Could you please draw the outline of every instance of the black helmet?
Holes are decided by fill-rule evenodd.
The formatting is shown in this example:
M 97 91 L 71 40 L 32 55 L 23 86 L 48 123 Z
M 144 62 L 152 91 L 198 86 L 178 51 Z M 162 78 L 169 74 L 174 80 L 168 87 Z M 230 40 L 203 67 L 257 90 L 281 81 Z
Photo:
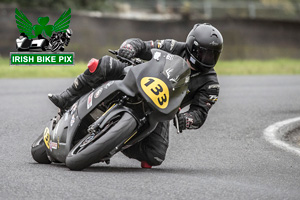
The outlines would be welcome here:
M 188 35 L 186 41 L 186 56 L 192 67 L 196 70 L 200 72 L 206 72 L 215 66 L 218 60 L 222 50 L 223 44 L 223 38 L 220 32 L 216 28 L 209 24 L 205 23 L 206 24 L 195 24 L 193 28 Z

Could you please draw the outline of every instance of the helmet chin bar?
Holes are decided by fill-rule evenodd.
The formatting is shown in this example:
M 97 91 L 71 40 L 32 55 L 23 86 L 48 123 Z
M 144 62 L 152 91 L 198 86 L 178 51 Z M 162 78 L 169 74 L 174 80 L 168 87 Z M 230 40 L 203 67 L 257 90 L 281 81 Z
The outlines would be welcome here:
M 216 65 L 207 65 L 203 63 L 198 61 L 190 52 L 188 48 L 187 50 L 186 59 L 191 67 L 191 69 L 202 73 L 208 72 L 209 70 L 215 66 Z

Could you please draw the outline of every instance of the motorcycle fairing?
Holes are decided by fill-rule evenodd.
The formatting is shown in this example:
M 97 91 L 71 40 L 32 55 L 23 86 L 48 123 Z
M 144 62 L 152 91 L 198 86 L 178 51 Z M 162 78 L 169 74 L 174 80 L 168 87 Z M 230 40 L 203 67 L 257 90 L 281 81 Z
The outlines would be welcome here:
M 86 116 L 91 112 L 105 99 L 110 95 L 118 91 L 121 91 L 129 96 L 135 96 L 137 91 L 132 91 L 129 86 L 125 86 L 121 80 L 116 81 L 110 81 L 83 96 L 67 111 L 63 115 L 56 125 L 54 125 L 54 120 L 52 120 L 49 126 L 50 142 L 54 144 L 56 143 L 61 150 L 57 151 L 54 149 L 47 148 L 47 154 L 61 162 L 65 162 L 65 159 L 72 147 L 72 141 L 74 138 L 82 120 Z
M 136 80 L 136 86 L 139 92 L 142 96 L 153 109 L 157 113 L 153 116 L 159 121 L 171 120 L 174 116 L 178 109 L 185 95 L 187 90 L 190 72 L 190 69 L 184 59 L 178 56 L 170 54 L 164 51 L 155 49 L 156 50 L 152 50 L 153 57 L 150 61 L 140 65 L 133 67 L 128 73 L 124 80 L 125 82 L 132 79 Z M 168 102 L 171 97 L 172 101 Z M 148 89 L 144 88 L 151 87 Z M 156 55 L 161 55 L 159 56 L 155 56 Z M 156 97 L 156 101 L 154 100 Z
M 127 74 L 123 80 L 109 81 L 83 96 L 72 106 L 72 108 L 65 112 L 56 125 L 53 119 L 48 126 L 50 136 L 49 147 L 46 154 L 60 162 L 65 162 L 65 159 L 72 147 L 72 142 L 80 125 L 82 120 L 90 113 L 101 103 L 115 93 L 121 92 L 130 97 L 135 97 L 138 93 L 144 98 L 153 110 L 152 114 L 148 116 L 149 127 L 141 133 L 136 134 L 126 145 L 132 145 L 134 141 L 138 141 L 142 139 L 144 134 L 149 134 L 155 127 L 158 121 L 163 121 L 172 119 L 177 111 L 180 104 L 186 94 L 187 84 L 186 80 L 190 73 L 190 70 L 185 61 L 180 56 L 175 56 L 170 59 L 170 54 L 160 50 L 156 50 L 152 53 L 160 53 L 160 57 L 154 56 L 150 61 L 130 68 Z M 159 107 L 157 102 L 153 101 L 153 97 L 149 96 L 149 92 L 152 91 L 154 95 L 157 94 L 163 94 L 158 84 L 164 84 L 163 90 L 168 90 L 169 94 L 168 97 L 172 99 L 165 106 Z M 141 84 L 144 77 L 155 78 L 159 80 L 154 88 L 150 88 L 147 95 Z M 50 142 L 57 145 L 56 149 L 50 149 Z M 183 84 L 183 87 L 176 89 L 178 84 Z M 146 84 L 149 80 L 145 79 L 148 81 L 142 84 Z M 130 112 L 128 111 L 121 111 L 123 112 Z M 158 96 L 159 98 L 163 96 Z
M 78 119 L 77 112 L 72 112 L 71 108 L 70 110 L 66 111 L 62 117 L 61 117 L 57 123 L 55 118 L 51 119 L 51 120 L 46 127 L 44 133 L 44 141 L 46 145 L 47 149 L 47 154 L 51 156 L 50 157 L 55 159 L 57 161 L 61 162 L 65 162 L 65 158 L 70 150 L 72 141 L 69 141 L 73 139 L 73 134 L 70 133 L 75 133 L 77 128 L 80 123 L 80 120 Z M 45 140 L 46 133 L 45 135 L 46 129 L 48 129 L 49 139 L 50 140 Z M 74 120 L 74 122 L 71 121 Z

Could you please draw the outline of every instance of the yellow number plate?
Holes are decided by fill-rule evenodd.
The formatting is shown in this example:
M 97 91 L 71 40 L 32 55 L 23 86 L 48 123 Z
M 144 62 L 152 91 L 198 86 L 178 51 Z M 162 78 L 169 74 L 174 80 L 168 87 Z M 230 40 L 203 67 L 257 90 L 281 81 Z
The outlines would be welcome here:
M 50 145 L 50 138 L 49 129 L 47 126 L 44 131 L 44 142 L 48 149 L 50 148 L 49 143 Z
M 157 78 L 151 77 L 143 77 L 141 81 L 141 86 L 143 90 L 146 94 L 153 102 L 156 106 L 162 109 L 164 109 L 168 106 L 169 100 L 169 91 L 167 85 L 161 80 Z

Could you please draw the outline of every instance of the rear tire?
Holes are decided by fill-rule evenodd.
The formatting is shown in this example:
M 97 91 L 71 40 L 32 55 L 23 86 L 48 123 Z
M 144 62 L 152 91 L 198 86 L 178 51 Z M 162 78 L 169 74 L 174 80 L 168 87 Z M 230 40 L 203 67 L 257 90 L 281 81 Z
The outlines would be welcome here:
M 66 165 L 69 169 L 74 170 L 82 170 L 86 168 L 95 163 L 100 162 L 104 158 L 118 146 L 123 143 L 129 138 L 131 137 L 137 125 L 136 121 L 129 113 L 124 113 L 120 120 L 103 135 L 85 148 L 81 151 L 77 152 L 81 144 L 88 138 L 90 134 L 82 139 L 82 140 L 75 145 L 69 153 L 66 159 Z
M 44 42 L 41 48 L 43 50 L 41 51 L 46 51 L 48 47 Z
M 46 146 L 43 140 L 43 133 L 42 136 L 41 136 L 32 144 L 31 151 L 32 156 L 35 161 L 41 164 L 50 164 L 51 162 L 48 158 L 46 151 Z

